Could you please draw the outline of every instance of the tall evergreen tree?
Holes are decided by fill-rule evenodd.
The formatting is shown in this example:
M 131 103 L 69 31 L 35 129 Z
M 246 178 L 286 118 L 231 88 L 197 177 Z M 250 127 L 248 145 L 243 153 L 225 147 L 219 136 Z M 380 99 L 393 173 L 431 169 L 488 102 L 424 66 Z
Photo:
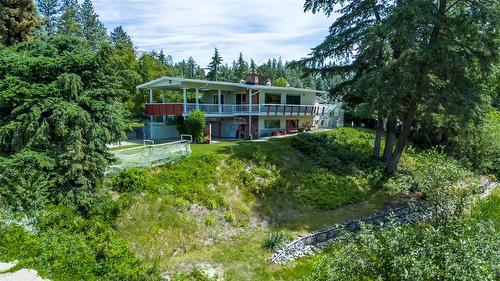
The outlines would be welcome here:
M 82 26 L 83 34 L 84 36 L 94 49 L 98 47 L 100 43 L 106 40 L 107 36 L 106 29 L 101 21 L 95 11 L 91 0 L 84 0 L 81 6 L 79 16 L 80 25 Z
M 212 81 L 217 81 L 220 79 L 222 62 L 223 60 L 217 48 L 215 48 L 214 54 L 212 57 L 212 61 L 209 63 L 208 68 L 209 72 L 207 73 L 206 78 Z
M 64 0 L 61 5 L 61 15 L 58 20 L 57 25 L 57 33 L 59 34 L 75 36 L 83 36 L 83 32 L 78 20 L 78 12 L 79 6 L 76 0 Z
M 305 0 L 305 11 L 323 12 L 330 16 L 339 7 L 340 16 L 333 24 L 325 41 L 314 49 L 311 56 L 301 61 L 310 71 L 326 74 L 342 74 L 350 79 L 335 87 L 334 92 L 341 94 L 347 102 L 357 106 L 363 105 L 366 112 L 378 115 L 387 120 L 388 131 L 395 132 L 397 122 L 403 125 L 396 143 L 394 137 L 387 139 L 384 153 L 386 160 L 386 171 L 391 173 L 395 172 L 411 130 L 420 112 L 434 113 L 443 112 L 460 120 L 469 120 L 475 116 L 482 102 L 480 82 L 486 75 L 493 62 L 498 61 L 499 51 L 499 39 L 500 5 L 499 1 L 457 1 L 451 2 L 446 0 L 406 1 L 375 1 L 371 0 L 355 1 Z
M 248 64 L 244 59 L 242 54 L 240 51 L 239 55 L 238 60 L 235 66 L 236 66 L 236 69 L 234 70 L 235 74 L 237 80 L 244 79 L 247 74 L 248 74 L 249 68 Z
M 48 35 L 52 35 L 55 34 L 58 19 L 57 19 L 60 9 L 60 4 L 59 0 L 37 0 L 37 5 L 40 13 L 43 17 L 44 22 L 43 26 Z
M 197 65 L 193 57 L 190 56 L 188 59 L 186 64 L 187 66 L 188 73 L 189 73 L 187 77 L 188 78 L 192 79 L 196 77 L 196 75 L 195 73 Z
M 133 45 L 132 41 L 130 37 L 124 30 L 122 26 L 118 26 L 111 32 L 110 37 L 111 40 L 114 45 L 119 46 L 125 46 L 129 47 Z
M 257 67 L 255 62 L 252 58 L 250 64 L 250 69 L 249 69 L 251 74 L 256 74 L 257 72 Z
M 36 7 L 32 0 L 9 0 L 0 2 L 0 43 L 6 45 L 13 45 L 19 42 L 29 40 L 31 37 L 33 31 L 41 25 L 36 15 Z

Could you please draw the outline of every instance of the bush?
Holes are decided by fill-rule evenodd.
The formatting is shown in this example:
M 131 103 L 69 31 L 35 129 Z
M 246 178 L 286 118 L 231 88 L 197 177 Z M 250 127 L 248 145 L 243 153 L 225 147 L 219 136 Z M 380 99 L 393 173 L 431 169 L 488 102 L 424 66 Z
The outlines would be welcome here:
M 205 225 L 208 226 L 214 226 L 216 223 L 216 221 L 214 217 L 210 215 L 209 214 L 206 218 L 205 216 Z
M 27 210 L 28 211 L 35 211 L 43 209 L 48 204 L 54 202 L 54 193 L 55 183 L 53 171 L 56 162 L 51 158 L 41 153 L 29 151 L 22 151 L 8 158 L 0 159 L 0 205 L 15 211 Z
M 281 232 L 270 232 L 264 241 L 263 246 L 265 248 L 275 251 L 279 249 L 289 240 L 289 236 L 285 233 Z
M 55 280 L 161 280 L 158 272 L 150 265 L 137 259 L 124 242 L 115 235 L 112 226 L 99 216 L 86 219 L 78 215 L 70 208 L 52 206 L 41 212 L 40 218 L 36 226 L 37 230 L 36 234 L 27 232 L 19 226 L 0 224 L 0 260 L 9 260 L 18 259 L 20 267 L 34 268 L 43 276 Z
M 203 143 L 205 135 L 206 119 L 205 113 L 197 109 L 190 112 L 188 117 L 182 122 L 178 122 L 177 128 L 180 133 L 184 134 L 193 135 L 193 143 Z
M 111 185 L 113 190 L 118 192 L 122 192 L 141 191 L 146 189 L 147 181 L 147 172 L 145 169 L 137 168 L 129 168 L 122 171 L 112 179 Z
M 310 206 L 320 209 L 334 209 L 344 204 L 357 202 L 363 199 L 366 192 L 370 188 L 368 180 L 362 177 L 348 176 L 338 176 L 323 172 L 317 172 L 308 175 L 301 180 L 302 186 L 302 190 L 298 195 L 300 200 Z
M 231 223 L 235 221 L 236 219 L 236 217 L 234 213 L 230 211 L 229 211 L 225 213 L 224 217 L 225 221 Z
M 292 146 L 306 155 L 318 162 L 318 164 L 333 171 L 342 173 L 355 171 L 361 169 L 376 167 L 379 163 L 375 161 L 371 158 L 371 154 L 373 143 L 373 133 L 364 130 L 348 128 L 341 128 L 327 133 L 311 134 L 308 133 L 300 134 L 292 139 Z
M 414 225 L 394 226 L 381 230 L 364 229 L 359 235 L 334 246 L 324 258 L 315 265 L 316 270 L 306 280 L 434 280 L 498 280 L 498 265 L 500 261 L 498 253 L 498 230 L 494 228 L 495 221 L 487 219 L 481 214 L 478 219 L 465 217 L 445 227 L 422 223 Z

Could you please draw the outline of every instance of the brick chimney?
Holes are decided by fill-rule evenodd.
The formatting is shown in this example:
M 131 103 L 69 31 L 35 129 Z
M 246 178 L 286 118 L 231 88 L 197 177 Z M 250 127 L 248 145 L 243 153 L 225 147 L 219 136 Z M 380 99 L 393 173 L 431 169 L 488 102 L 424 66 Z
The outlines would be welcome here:
M 259 75 L 257 74 L 248 74 L 246 77 L 246 84 L 254 85 L 258 85 L 259 83 Z

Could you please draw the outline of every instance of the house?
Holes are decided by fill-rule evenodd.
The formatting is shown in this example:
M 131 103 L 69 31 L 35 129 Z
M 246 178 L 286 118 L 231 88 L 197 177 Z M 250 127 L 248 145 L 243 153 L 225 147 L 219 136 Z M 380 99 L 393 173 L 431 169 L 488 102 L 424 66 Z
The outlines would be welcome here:
M 337 117 L 333 125 L 331 118 L 333 112 L 339 112 L 340 104 L 327 102 L 319 96 L 327 93 L 321 91 L 288 87 L 277 87 L 259 84 L 258 75 L 249 75 L 246 81 L 235 83 L 168 77 L 164 77 L 139 85 L 137 89 L 149 89 L 149 100 L 145 105 L 145 115 L 149 117 L 149 121 L 145 131 L 146 137 L 152 139 L 158 139 L 174 137 L 178 135 L 174 122 L 177 116 L 187 117 L 193 110 L 198 109 L 206 113 L 207 124 L 213 139 L 231 138 L 254 139 L 274 135 L 292 133 L 324 127 L 339 126 L 342 119 Z M 179 102 L 165 102 L 169 100 L 175 100 Z

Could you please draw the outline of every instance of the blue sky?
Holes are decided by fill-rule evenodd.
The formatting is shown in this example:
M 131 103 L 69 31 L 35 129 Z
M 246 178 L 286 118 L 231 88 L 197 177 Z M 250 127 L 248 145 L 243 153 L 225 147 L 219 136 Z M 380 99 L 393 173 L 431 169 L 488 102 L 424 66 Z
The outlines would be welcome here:
M 175 62 L 191 56 L 203 67 L 208 63 L 215 47 L 219 47 L 225 62 L 230 63 L 242 51 L 246 61 L 252 58 L 259 64 L 270 58 L 280 56 L 285 60 L 298 59 L 307 55 L 311 48 L 322 42 L 333 19 L 320 14 L 303 13 L 304 0 L 253 0 L 247 1 L 231 0 L 93 0 L 94 6 L 102 21 L 110 31 L 116 26 L 122 25 L 140 50 L 164 49 L 165 53 L 173 56 Z

